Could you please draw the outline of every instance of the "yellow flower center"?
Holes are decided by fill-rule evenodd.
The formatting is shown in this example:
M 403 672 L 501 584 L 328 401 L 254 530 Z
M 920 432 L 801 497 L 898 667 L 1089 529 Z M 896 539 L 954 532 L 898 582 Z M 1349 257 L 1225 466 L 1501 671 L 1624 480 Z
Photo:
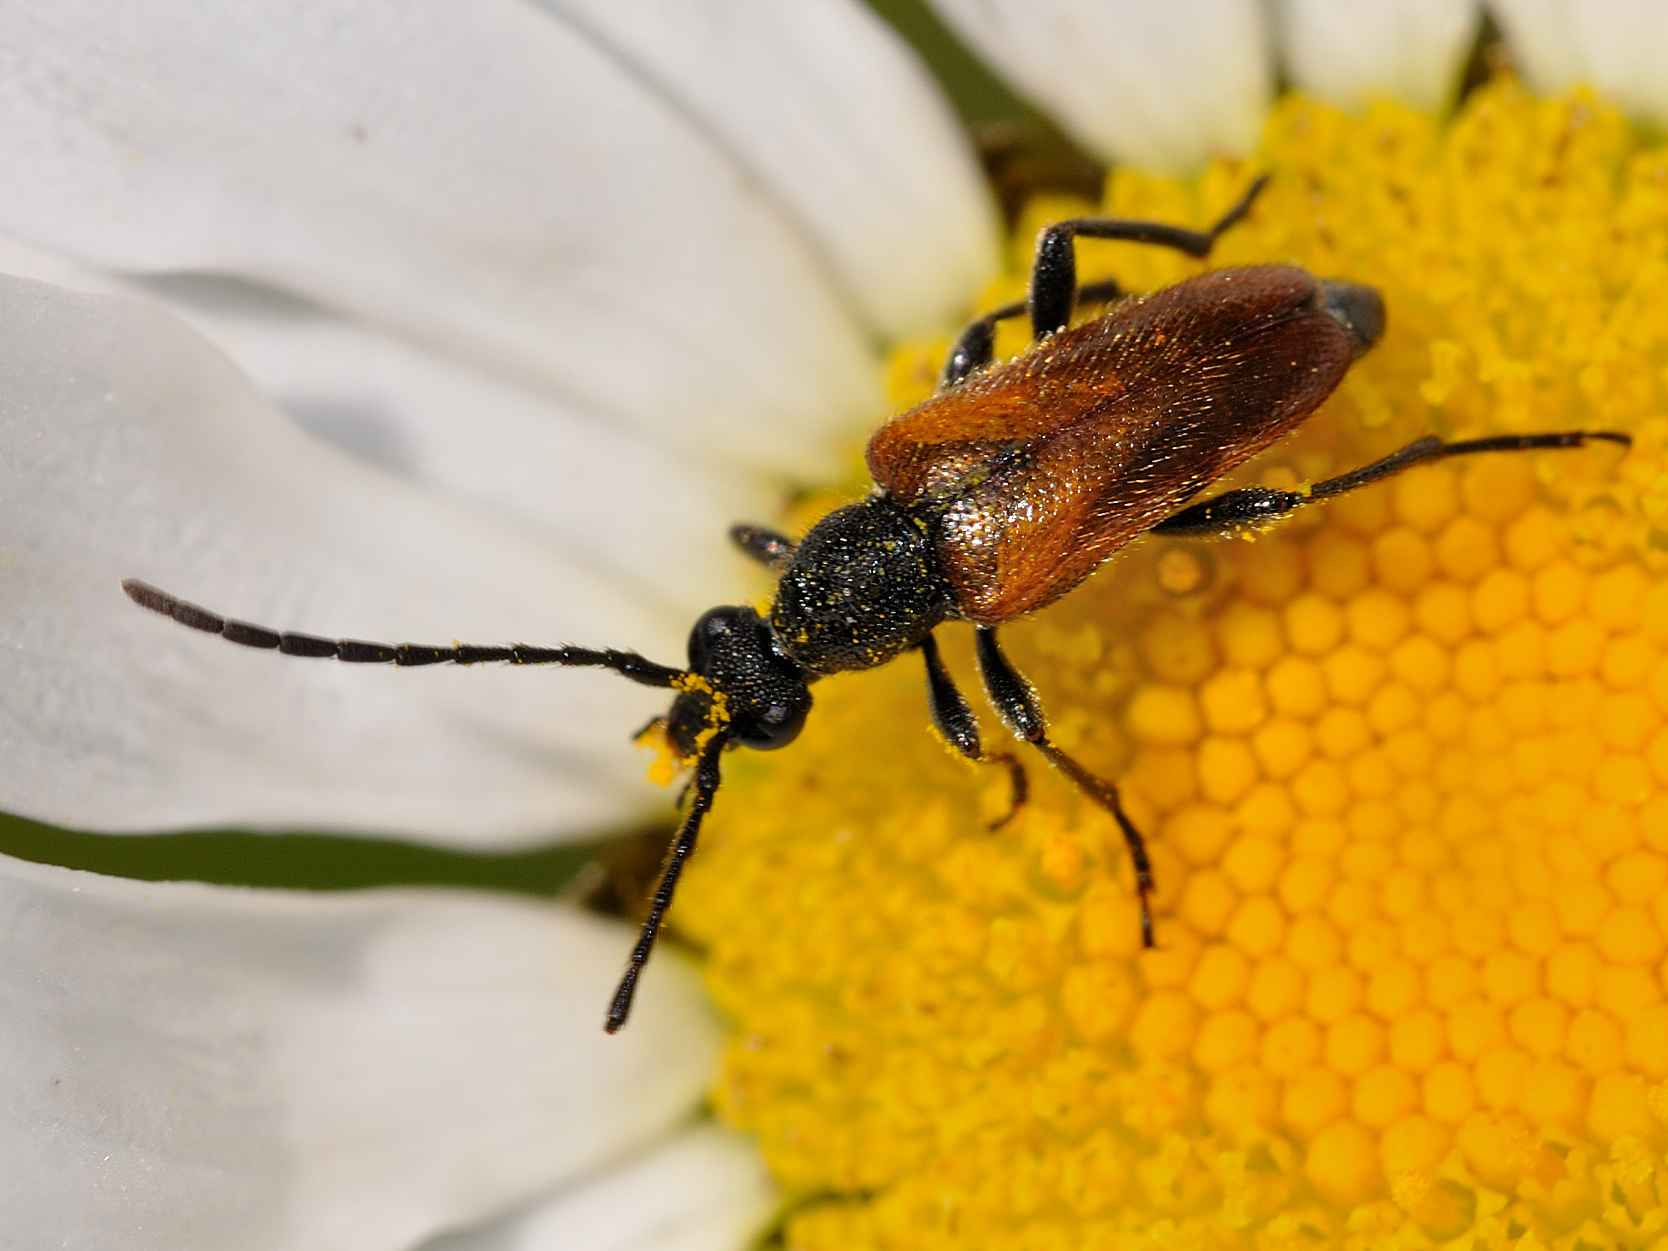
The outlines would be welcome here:
M 1668 416 L 1668 157 L 1590 95 L 1546 102 L 1502 81 L 1475 95 L 1451 123 L 1385 105 L 1356 118 L 1298 99 L 1276 112 L 1255 163 L 1218 165 L 1193 182 L 1119 173 L 1103 211 L 1184 223 L 1207 223 L 1264 167 L 1274 179 L 1249 221 L 1225 238 L 1212 265 L 1288 260 L 1381 288 L 1391 328 L 1320 415 L 1237 480 L 1294 485 L 1367 462 L 1418 436 L 1603 427 L 1634 432 L 1636 447 L 1480 457 L 1423 468 L 1305 513 L 1248 543 L 1145 542 L 1046 613 L 1005 631 L 1011 655 L 1037 683 L 1062 745 L 1121 784 L 1154 854 L 1158 951 L 1142 952 L 1125 846 L 1110 819 L 1033 759 L 1031 804 L 998 833 L 985 825 L 1007 802 L 1004 775 L 963 766 L 928 735 L 923 673 L 912 659 L 824 683 L 800 746 L 769 758 L 740 754 L 679 902 L 679 924 L 709 948 L 711 988 L 735 1024 L 714 1095 L 722 1118 L 752 1133 L 795 1203 L 785 1237 L 802 1251 L 884 1248 L 1361 1247 L 1645 1247 L 1668 1238 Z M 1157 249 L 1092 243 L 1080 247 L 1085 280 L 1114 273 L 1135 290 L 1170 284 L 1198 266 Z M 949 338 L 901 349 L 891 371 L 899 406 L 927 393 Z M 1011 276 L 985 294 L 990 304 L 1019 295 L 1035 226 L 1084 206 L 1039 204 L 1014 239 Z M 947 661 L 972 691 L 970 651 L 950 628 Z

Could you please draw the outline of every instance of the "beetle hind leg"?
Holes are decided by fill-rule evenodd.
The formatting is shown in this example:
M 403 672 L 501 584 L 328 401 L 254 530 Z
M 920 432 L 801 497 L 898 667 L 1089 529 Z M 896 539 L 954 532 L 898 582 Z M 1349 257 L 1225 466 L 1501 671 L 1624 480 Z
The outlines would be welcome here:
M 1317 483 L 1302 491 L 1257 486 L 1231 490 L 1189 507 L 1151 527 L 1155 534 L 1188 537 L 1223 537 L 1286 517 L 1302 506 L 1332 498 L 1382 480 L 1414 466 L 1454 456 L 1499 452 L 1574 449 L 1596 440 L 1631 446 L 1631 436 L 1617 431 L 1576 431 L 1521 435 L 1509 435 L 1450 442 L 1426 436 L 1370 464 Z
M 994 831 L 1008 825 L 1024 806 L 1029 796 L 1028 780 L 1023 766 L 1016 756 L 1007 752 L 985 753 L 976 720 L 968 703 L 956 686 L 942 660 L 935 639 L 929 634 L 919 646 L 926 664 L 930 708 L 935 727 L 946 742 L 960 754 L 975 763 L 1001 766 L 1008 772 L 1011 788 L 1009 810 L 988 827 Z
M 980 669 L 992 703 L 1015 735 L 1034 746 L 1087 797 L 1111 814 L 1120 829 L 1130 855 L 1139 903 L 1143 947 L 1155 947 L 1151 902 L 1155 882 L 1144 837 L 1124 809 L 1118 788 L 1110 781 L 1100 778 L 1055 744 L 1049 736 L 1041 704 L 1031 683 L 1020 674 L 1000 649 L 994 628 L 980 627 L 975 635 Z

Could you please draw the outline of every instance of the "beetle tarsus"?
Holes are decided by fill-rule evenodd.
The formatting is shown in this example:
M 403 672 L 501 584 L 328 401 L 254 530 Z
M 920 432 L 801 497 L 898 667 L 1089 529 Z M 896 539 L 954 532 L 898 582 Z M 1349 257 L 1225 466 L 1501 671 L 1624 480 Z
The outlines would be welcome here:
M 1008 771 L 1010 783 L 1010 796 L 1008 809 L 1002 816 L 989 823 L 987 827 L 992 832 L 1003 829 L 1013 821 L 1027 804 L 1029 797 L 1029 786 L 1027 774 L 1021 761 L 1011 752 L 999 752 L 985 756 L 979 763 L 1002 766 Z
M 1035 743 L 1039 750 L 1086 795 L 1112 815 L 1122 834 L 1131 859 L 1139 905 L 1143 947 L 1150 949 L 1155 946 L 1151 899 L 1156 885 L 1144 837 L 1124 809 L 1119 791 L 1115 784 L 1092 773 L 1045 736 Z

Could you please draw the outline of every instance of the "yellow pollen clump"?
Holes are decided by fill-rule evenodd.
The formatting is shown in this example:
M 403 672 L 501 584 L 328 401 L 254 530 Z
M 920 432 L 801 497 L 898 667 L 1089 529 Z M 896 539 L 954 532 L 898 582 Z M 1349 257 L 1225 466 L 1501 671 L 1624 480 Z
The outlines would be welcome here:
M 666 730 L 665 719 L 656 718 L 645 725 L 633 740 L 634 744 L 650 751 L 652 756 L 647 769 L 647 776 L 655 785 L 668 786 L 674 782 L 688 763 L 679 757 Z
M 1211 264 L 1289 261 L 1378 286 L 1389 310 L 1389 331 L 1305 428 L 1227 482 L 1308 484 L 1422 437 L 1606 427 L 1632 432 L 1635 446 L 1450 460 L 1313 508 L 1243 544 L 1147 540 L 1054 607 L 1004 630 L 1005 646 L 1041 692 L 1061 744 L 1121 786 L 1153 853 L 1158 951 L 1141 951 L 1130 863 L 1115 825 L 1033 757 L 1030 803 L 1001 830 L 1006 774 L 965 765 L 929 736 L 921 666 L 910 658 L 817 685 L 817 710 L 792 751 L 726 756 L 727 781 L 680 896 L 676 924 L 707 949 L 709 985 L 732 1027 L 713 1102 L 722 1119 L 754 1135 L 789 1201 L 782 1237 L 794 1251 L 1190 1248 L 1661 1248 L 1668 1245 L 1668 156 L 1591 95 L 1539 101 L 1504 80 L 1480 90 L 1447 122 L 1384 104 L 1355 117 L 1296 99 L 1277 109 L 1254 162 L 1218 164 L 1192 182 L 1117 173 L 1101 211 L 1192 224 L 1208 222 L 1263 168 L 1273 179 L 1248 221 L 1224 237 Z M 1200 267 L 1163 250 L 1084 241 L 1081 274 L 1151 290 Z M 1057 200 L 1028 210 L 985 308 L 1020 295 L 1036 227 L 1086 207 Z M 929 392 L 950 336 L 899 349 L 889 375 L 900 408 Z M 964 629 L 942 630 L 947 662 L 971 696 L 977 681 Z M 1023 327 L 1006 325 L 998 351 L 1023 349 Z M 986 744 L 1023 753 L 986 717 Z

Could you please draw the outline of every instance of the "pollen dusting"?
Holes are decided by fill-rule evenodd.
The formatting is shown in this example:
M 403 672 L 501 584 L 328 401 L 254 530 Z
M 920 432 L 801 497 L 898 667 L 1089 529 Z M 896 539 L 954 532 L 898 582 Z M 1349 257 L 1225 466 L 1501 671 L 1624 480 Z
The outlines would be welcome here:
M 1421 437 L 1601 427 L 1633 431 L 1636 444 L 1430 465 L 1302 513 L 1253 544 L 1151 541 L 1004 639 L 1016 663 L 1038 683 L 1062 746 L 1121 781 L 1155 859 L 1158 951 L 1141 952 L 1130 868 L 1116 828 L 1034 760 L 1029 807 L 997 833 L 980 816 L 1007 794 L 1002 770 L 968 773 L 932 741 L 920 668 L 912 659 L 823 684 L 801 743 L 771 757 L 738 754 L 680 898 L 677 922 L 710 950 L 709 982 L 733 1029 L 713 1097 L 721 1117 L 755 1136 L 793 1204 L 784 1237 L 796 1251 L 964 1248 L 1661 1248 L 1668 1237 L 1668 216 L 1668 159 L 1592 96 L 1540 101 L 1504 81 L 1477 93 L 1451 124 L 1388 106 L 1357 119 L 1299 100 L 1278 109 L 1255 163 L 1217 165 L 1193 183 L 1120 173 L 1104 208 L 1118 214 L 1203 224 L 1266 168 L 1274 179 L 1247 223 L 1224 238 L 1216 263 L 1286 260 L 1381 287 L 1390 329 L 1310 425 L 1232 482 L 1311 483 Z M 1198 266 L 1154 248 L 1083 244 L 1084 280 L 1116 275 L 1137 290 L 1173 282 Z M 900 407 L 930 390 L 954 328 L 899 351 L 890 370 Z M 1027 245 L 1043 221 L 1083 209 L 1039 205 L 1017 230 L 1011 275 L 984 294 L 985 307 L 1023 292 Z M 947 662 L 971 697 L 977 680 L 963 630 L 943 630 Z
M 719 694 L 704 675 L 692 672 L 684 672 L 676 675 L 672 680 L 672 689 L 682 693 L 695 693 L 704 694 L 716 698 Z
M 691 759 L 698 758 L 710 742 L 712 738 L 729 724 L 731 718 L 728 708 L 728 696 L 726 692 L 712 688 L 703 683 L 710 695 L 710 705 L 707 711 L 706 727 L 696 736 Z
M 633 740 L 634 745 L 644 748 L 654 753 L 647 767 L 647 778 L 656 786 L 669 786 L 688 765 L 679 757 L 667 732 L 664 718 L 657 718 L 646 724 Z
M 685 671 L 672 679 L 671 688 L 681 694 L 698 694 L 706 697 L 705 724 L 701 731 L 695 735 L 690 756 L 678 757 L 669 737 L 666 745 L 680 770 L 694 764 L 711 741 L 730 721 L 727 693 L 717 688 L 703 675 Z M 657 779 L 658 764 L 651 764 L 650 779 Z

